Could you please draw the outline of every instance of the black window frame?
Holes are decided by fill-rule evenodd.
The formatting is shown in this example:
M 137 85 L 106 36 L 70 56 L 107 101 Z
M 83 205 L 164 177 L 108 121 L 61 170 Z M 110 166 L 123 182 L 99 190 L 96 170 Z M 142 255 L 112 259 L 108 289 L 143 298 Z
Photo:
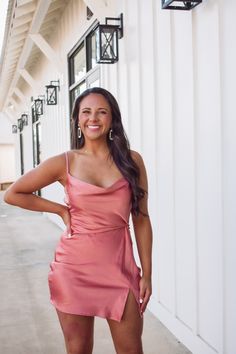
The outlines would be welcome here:
M 91 67 L 89 62 L 92 58 L 92 52 L 91 47 L 89 44 L 90 39 L 94 35 L 95 31 L 96 28 L 98 24 L 98 20 L 95 20 L 93 23 L 84 34 L 76 44 L 70 51 L 68 54 L 67 58 L 68 66 L 68 79 L 69 103 L 70 113 L 71 113 L 74 100 L 73 98 L 72 100 L 72 93 L 76 87 L 77 87 L 83 83 L 84 81 L 87 86 L 87 80 L 86 80 L 94 71 L 98 70 L 99 66 L 98 62 L 94 68 Z M 86 71 L 85 75 L 81 79 L 76 82 L 73 82 L 74 78 L 74 69 L 73 60 L 76 55 L 82 48 L 83 46 L 85 49 L 85 61 Z

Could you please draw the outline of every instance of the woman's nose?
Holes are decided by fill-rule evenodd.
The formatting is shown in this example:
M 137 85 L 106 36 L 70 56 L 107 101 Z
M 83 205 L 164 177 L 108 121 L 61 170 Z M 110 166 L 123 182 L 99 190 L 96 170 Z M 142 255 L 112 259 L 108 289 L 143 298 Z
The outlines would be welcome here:
M 89 119 L 91 121 L 97 121 L 98 117 L 96 112 L 91 112 Z

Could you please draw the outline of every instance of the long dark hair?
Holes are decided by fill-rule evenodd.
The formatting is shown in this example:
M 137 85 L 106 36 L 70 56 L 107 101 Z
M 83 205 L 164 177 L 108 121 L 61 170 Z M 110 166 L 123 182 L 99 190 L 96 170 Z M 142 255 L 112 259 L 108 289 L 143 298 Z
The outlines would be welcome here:
M 130 150 L 130 145 L 122 124 L 120 109 L 116 100 L 110 92 L 100 87 L 94 87 L 86 90 L 76 98 L 73 106 L 71 123 L 72 125 L 72 149 L 80 149 L 84 146 L 85 140 L 83 134 L 79 140 L 78 137 L 78 119 L 81 101 L 90 94 L 101 94 L 106 99 L 110 106 L 112 115 L 112 132 L 113 140 L 110 140 L 107 134 L 107 143 L 113 160 L 120 171 L 129 183 L 132 191 L 132 208 L 131 210 L 134 215 L 138 215 L 140 212 L 143 214 L 139 207 L 139 202 L 144 196 L 146 192 L 139 185 L 139 181 L 140 173 L 139 168 L 136 163 L 132 158 Z

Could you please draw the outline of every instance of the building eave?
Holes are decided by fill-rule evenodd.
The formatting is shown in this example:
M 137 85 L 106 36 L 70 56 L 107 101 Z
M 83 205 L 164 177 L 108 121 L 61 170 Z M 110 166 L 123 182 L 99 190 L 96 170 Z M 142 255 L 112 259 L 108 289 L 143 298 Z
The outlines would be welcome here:
M 6 111 L 12 101 L 12 96 L 17 88 L 17 86 L 20 76 L 20 72 L 24 69 L 27 62 L 35 57 L 35 48 L 32 35 L 39 34 L 43 27 L 44 23 L 49 16 L 52 22 L 52 20 L 58 18 L 59 14 L 67 4 L 68 0 L 63 1 L 61 0 L 9 0 L 8 7 L 3 45 L 2 50 L 0 66 L 0 84 L 1 88 L 0 105 L 0 111 Z M 52 34 L 52 29 L 47 23 L 47 29 L 48 33 Z M 53 14 L 53 19 L 51 18 Z

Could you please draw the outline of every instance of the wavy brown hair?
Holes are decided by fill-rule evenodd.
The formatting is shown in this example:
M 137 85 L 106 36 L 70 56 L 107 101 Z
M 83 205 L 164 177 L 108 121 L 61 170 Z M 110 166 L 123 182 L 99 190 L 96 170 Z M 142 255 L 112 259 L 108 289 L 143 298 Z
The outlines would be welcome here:
M 85 140 L 83 134 L 79 140 L 78 137 L 78 119 L 81 101 L 87 96 L 91 94 L 100 94 L 106 99 L 111 109 L 112 117 L 112 121 L 111 125 L 113 140 L 110 140 L 107 134 L 107 144 L 109 148 L 111 157 L 122 174 L 129 183 L 132 193 L 132 206 L 131 210 L 134 215 L 138 215 L 140 212 L 143 214 L 139 207 L 139 202 L 144 196 L 146 192 L 139 185 L 140 170 L 136 163 L 131 156 L 130 145 L 122 123 L 120 110 L 117 102 L 113 95 L 108 91 L 99 87 L 94 87 L 86 90 L 76 98 L 73 108 L 71 120 L 72 128 L 71 145 L 72 149 L 80 149 L 84 146 Z

